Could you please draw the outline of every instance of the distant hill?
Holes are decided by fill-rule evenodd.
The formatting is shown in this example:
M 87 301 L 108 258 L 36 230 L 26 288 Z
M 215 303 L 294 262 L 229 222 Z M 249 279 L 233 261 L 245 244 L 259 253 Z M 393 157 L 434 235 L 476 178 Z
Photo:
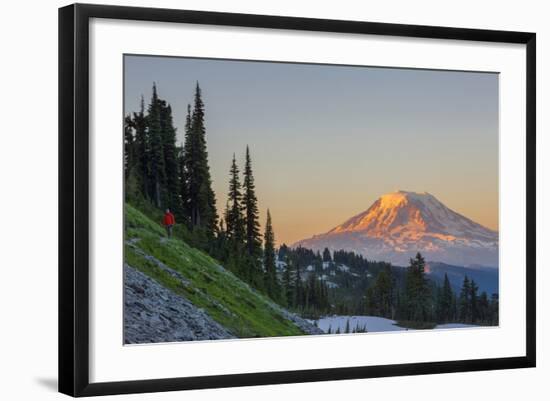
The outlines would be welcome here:
M 465 275 L 474 280 L 479 287 L 479 293 L 486 291 L 489 297 L 494 293 L 499 293 L 499 272 L 497 268 L 479 267 L 469 267 L 455 266 L 437 262 L 427 262 L 426 271 L 429 278 L 440 284 L 443 282 L 445 273 L 447 274 L 452 287 L 458 294 L 462 286 Z
M 311 249 L 322 251 L 325 247 L 333 251 L 342 249 L 360 254 L 371 260 L 376 260 L 390 262 L 395 265 L 407 265 L 411 257 L 420 251 L 426 259 L 459 266 L 479 265 L 486 266 L 498 266 L 498 233 L 487 228 L 451 210 L 429 193 L 419 193 L 404 191 L 399 191 L 382 196 L 365 211 L 349 219 L 326 233 L 296 242 L 292 247 L 300 246 Z

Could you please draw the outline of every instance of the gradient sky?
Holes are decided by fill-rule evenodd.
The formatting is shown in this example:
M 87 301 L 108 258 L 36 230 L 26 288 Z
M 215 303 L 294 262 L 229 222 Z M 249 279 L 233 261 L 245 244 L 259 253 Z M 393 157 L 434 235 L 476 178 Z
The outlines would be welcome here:
M 219 210 L 225 206 L 230 162 L 234 152 L 242 169 L 246 144 L 250 146 L 263 227 L 267 207 L 271 211 L 277 242 L 289 243 L 327 231 L 352 216 L 367 209 L 380 195 L 400 189 L 418 192 L 429 192 L 450 208 L 492 229 L 498 230 L 498 74 L 482 73 L 278 63 L 139 56 L 125 56 L 125 113 L 138 110 L 141 94 L 149 103 L 153 80 L 157 85 L 159 96 L 171 104 L 181 143 L 187 104 L 192 102 L 195 83 L 199 80 L 206 108 L 206 125 L 210 167 Z

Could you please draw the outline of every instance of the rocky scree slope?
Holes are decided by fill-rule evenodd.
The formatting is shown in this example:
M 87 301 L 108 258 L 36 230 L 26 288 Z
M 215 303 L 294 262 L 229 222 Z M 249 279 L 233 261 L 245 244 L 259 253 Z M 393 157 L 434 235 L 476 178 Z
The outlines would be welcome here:
M 130 205 L 125 205 L 125 300 L 124 309 L 125 343 L 148 343 L 229 338 L 288 336 L 323 333 L 318 327 L 281 307 L 243 282 L 208 255 L 188 245 L 180 239 L 166 239 L 162 227 Z

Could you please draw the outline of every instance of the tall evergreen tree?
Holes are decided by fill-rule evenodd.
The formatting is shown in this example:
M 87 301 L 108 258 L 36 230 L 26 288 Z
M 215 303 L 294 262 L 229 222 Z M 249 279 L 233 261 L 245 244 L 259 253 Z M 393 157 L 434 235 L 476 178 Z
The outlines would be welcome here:
M 242 206 L 242 190 L 239 175 L 239 170 L 236 161 L 235 154 L 233 157 L 230 169 L 230 177 L 228 195 L 228 200 L 225 215 L 227 236 L 232 241 L 234 246 L 240 246 L 244 245 L 245 235 L 244 220 Z
M 396 299 L 395 298 L 395 280 L 392 273 L 391 268 L 388 266 L 379 272 L 375 281 L 374 285 L 368 288 L 366 297 L 367 307 L 367 313 L 388 318 L 393 318 Z
M 465 322 L 471 322 L 472 318 L 470 296 L 471 295 L 470 282 L 469 278 L 465 275 L 458 302 L 459 313 L 459 317 L 460 321 Z
M 129 115 L 124 118 L 124 166 L 125 180 L 128 180 L 129 175 L 135 164 L 135 140 L 133 132 L 134 130 L 134 125 L 133 121 Z
M 284 300 L 287 306 L 289 307 L 293 306 L 294 296 L 294 286 L 292 268 L 289 258 L 285 256 L 286 265 L 284 270 L 282 279 L 283 283 L 284 295 Z
M 490 315 L 489 300 L 486 292 L 484 291 L 480 294 L 478 302 L 478 320 L 482 323 L 490 323 Z
M 331 254 L 328 248 L 325 247 L 323 251 L 323 262 L 332 262 L 332 259 Z
M 275 300 L 279 300 L 281 293 L 276 273 L 275 248 L 275 239 L 272 224 L 271 215 L 268 208 L 265 230 L 264 241 L 264 258 L 265 280 L 265 290 L 270 297 Z
M 243 202 L 246 237 L 246 245 L 249 256 L 256 260 L 261 254 L 261 240 L 260 227 L 258 215 L 258 204 L 255 192 L 255 186 L 252 168 L 252 164 L 249 149 L 247 145 L 246 150 L 243 184 Z
M 303 306 L 304 302 L 303 292 L 303 284 L 301 274 L 301 268 L 299 262 L 295 262 L 294 266 L 295 276 L 293 293 L 294 299 L 294 305 L 297 307 Z
M 441 292 L 439 300 L 438 311 L 438 317 L 440 321 L 445 322 L 451 321 L 453 317 L 452 309 L 453 307 L 453 301 L 454 295 L 448 278 L 447 273 L 445 273 L 443 286 Z
M 138 179 L 138 182 L 141 192 L 146 199 L 149 194 L 149 184 L 148 180 L 149 174 L 149 141 L 147 129 L 147 120 L 145 114 L 144 99 L 141 95 L 140 110 L 138 113 L 133 112 L 133 126 L 135 130 L 135 144 L 136 166 L 136 171 Z
M 242 208 L 242 190 L 239 175 L 239 171 L 234 154 L 233 156 L 230 173 L 228 196 L 225 213 L 225 220 L 226 228 L 225 235 L 227 239 L 228 249 L 228 262 L 230 269 L 234 271 L 240 278 L 250 283 L 252 278 L 250 274 L 252 267 L 250 261 L 246 256 L 245 247 L 245 235 L 244 220 Z M 263 276 L 260 281 L 263 285 Z M 254 286 L 257 288 L 257 281 Z
M 421 254 L 417 253 L 416 257 L 410 260 L 410 265 L 407 270 L 405 292 L 406 305 L 407 311 L 406 310 L 407 319 L 413 321 L 428 321 L 430 317 L 430 292 L 427 281 L 425 277 L 425 261 Z
M 179 215 L 181 215 L 182 209 L 181 200 L 178 194 L 178 183 L 179 179 L 177 153 L 176 140 L 176 129 L 174 126 L 171 106 L 163 100 L 160 103 L 160 120 L 163 146 L 165 186 L 164 191 L 164 207 L 168 207 Z
M 469 300 L 470 304 L 469 308 L 471 315 L 471 320 L 472 322 L 476 322 L 478 320 L 479 316 L 479 303 L 477 291 L 478 291 L 478 287 L 473 278 L 470 282 L 470 286 L 469 291 L 470 289 Z
M 212 189 L 212 185 L 208 162 L 208 158 L 206 142 L 206 133 L 204 121 L 205 112 L 201 89 L 197 81 L 195 92 L 193 109 L 186 132 L 183 159 L 183 178 L 185 182 L 186 192 L 184 202 L 185 209 L 189 216 L 189 221 L 192 228 L 198 227 L 206 230 L 207 235 L 213 235 L 216 229 L 217 221 L 217 216 L 215 204 L 215 195 Z
M 163 142 L 161 124 L 161 104 L 157 92 L 156 84 L 153 84 L 153 92 L 151 100 L 148 110 L 147 122 L 149 127 L 150 151 L 149 159 L 150 163 L 150 175 L 149 180 L 151 185 L 149 190 L 150 196 L 154 203 L 158 208 L 163 207 L 161 193 L 165 180 L 165 167 L 163 147 Z
M 140 196 L 140 188 L 138 180 L 137 163 L 136 145 L 134 133 L 135 129 L 134 121 L 129 114 L 124 120 L 124 157 L 125 199 L 128 200 L 135 199 Z
M 177 217 L 178 222 L 189 226 L 190 224 L 185 202 L 187 198 L 187 192 L 186 183 L 184 179 L 184 169 L 185 171 L 183 153 L 184 146 L 182 142 L 181 146 L 176 147 L 177 174 L 177 190 L 176 195 L 178 199 L 180 208 L 179 213 Z
M 179 168 L 179 193 L 183 216 L 182 221 L 186 223 L 188 227 L 192 227 L 191 220 L 191 198 L 189 188 L 190 181 L 192 174 L 188 170 L 190 166 L 191 153 L 194 148 L 192 142 L 193 137 L 191 131 L 191 105 L 188 103 L 184 132 L 184 142 L 182 145 L 178 160 Z

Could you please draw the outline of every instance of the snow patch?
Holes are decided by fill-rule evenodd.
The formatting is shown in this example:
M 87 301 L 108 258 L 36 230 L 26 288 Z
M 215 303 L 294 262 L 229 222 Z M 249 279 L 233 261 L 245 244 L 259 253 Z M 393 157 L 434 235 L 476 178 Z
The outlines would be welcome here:
M 339 328 L 341 333 L 344 333 L 348 320 L 350 327 L 350 331 L 356 328 L 363 329 L 361 328 L 366 327 L 367 332 L 405 331 L 407 329 L 394 325 L 397 323 L 393 320 L 374 316 L 328 316 L 318 320 L 317 326 L 327 334 L 330 327 L 332 334 Z
M 321 318 L 317 322 L 317 326 L 327 334 L 330 328 L 332 334 L 336 333 L 336 330 L 340 329 L 340 333 L 344 333 L 349 321 L 350 332 L 356 329 L 366 328 L 367 332 L 382 332 L 407 331 L 408 329 L 395 325 L 398 323 L 393 320 L 381 317 L 373 316 L 345 316 L 335 315 Z M 440 324 L 435 327 L 435 329 L 450 329 L 469 328 L 482 327 L 482 326 L 460 323 L 448 323 L 446 324 Z

